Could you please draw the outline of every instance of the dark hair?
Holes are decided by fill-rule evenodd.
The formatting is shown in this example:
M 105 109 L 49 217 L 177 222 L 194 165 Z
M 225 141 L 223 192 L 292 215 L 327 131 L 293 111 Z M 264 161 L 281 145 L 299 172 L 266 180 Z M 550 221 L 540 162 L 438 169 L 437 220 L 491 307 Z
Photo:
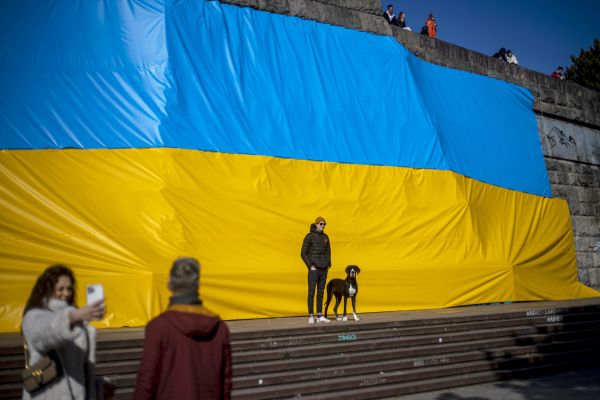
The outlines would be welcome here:
M 559 70 L 563 70 L 563 68 L 559 66 L 557 69 L 557 70 L 561 69 Z
M 391 6 L 393 9 L 393 5 L 390 4 L 390 6 L 389 4 L 387 8 L 389 9 Z
M 171 269 L 169 283 L 172 291 L 181 292 L 185 293 L 196 290 L 199 284 L 200 272 L 200 264 L 196 259 L 188 257 L 182 257 L 175 260 Z
M 52 297 L 55 287 L 60 277 L 65 276 L 69 277 L 71 280 L 73 288 L 71 297 L 68 302 L 68 303 L 75 306 L 76 291 L 75 293 L 76 281 L 72 271 L 64 265 L 55 265 L 46 269 L 43 274 L 39 276 L 26 304 L 23 314 L 24 316 L 31 308 L 45 308 L 48 300 Z
M 512 52 L 511 50 L 507 50 L 507 54 L 509 53 L 513 53 Z

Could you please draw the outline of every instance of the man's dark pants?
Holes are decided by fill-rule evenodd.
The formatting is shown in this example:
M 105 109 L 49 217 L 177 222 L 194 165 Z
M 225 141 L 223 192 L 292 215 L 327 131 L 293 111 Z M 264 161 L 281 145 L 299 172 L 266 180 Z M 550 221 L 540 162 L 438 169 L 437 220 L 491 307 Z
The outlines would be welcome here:
M 308 307 L 309 315 L 313 315 L 313 307 L 315 291 L 315 286 L 317 286 L 317 315 L 322 315 L 323 298 L 324 292 L 326 285 L 327 276 L 328 272 L 325 270 L 315 269 L 317 270 L 309 270 L 308 275 L 308 284 L 309 288 L 308 299 Z

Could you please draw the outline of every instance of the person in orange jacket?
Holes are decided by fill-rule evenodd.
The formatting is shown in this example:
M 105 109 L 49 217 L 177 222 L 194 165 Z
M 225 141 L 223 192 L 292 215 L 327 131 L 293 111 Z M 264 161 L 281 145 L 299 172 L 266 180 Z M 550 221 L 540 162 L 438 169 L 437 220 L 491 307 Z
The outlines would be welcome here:
M 434 13 L 430 13 L 428 18 L 425 23 L 427 27 L 428 31 L 428 36 L 431 37 L 436 38 L 437 23 L 435 22 L 435 18 L 433 14 Z

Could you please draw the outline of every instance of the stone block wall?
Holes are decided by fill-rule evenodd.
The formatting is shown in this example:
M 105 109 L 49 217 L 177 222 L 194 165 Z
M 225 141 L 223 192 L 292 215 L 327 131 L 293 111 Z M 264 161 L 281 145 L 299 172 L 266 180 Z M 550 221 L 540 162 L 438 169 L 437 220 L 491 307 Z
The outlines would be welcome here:
M 580 282 L 595 289 L 600 291 L 600 130 L 578 124 L 572 121 L 550 118 L 546 116 L 538 115 L 537 120 L 541 145 L 545 158 L 548 175 L 554 197 L 566 200 L 569 206 L 577 256 L 577 260 Z
M 576 250 L 580 282 L 595 289 L 600 291 L 600 167 L 581 164 L 569 161 L 546 158 L 546 164 L 554 198 L 564 199 L 568 202 L 570 211 Z

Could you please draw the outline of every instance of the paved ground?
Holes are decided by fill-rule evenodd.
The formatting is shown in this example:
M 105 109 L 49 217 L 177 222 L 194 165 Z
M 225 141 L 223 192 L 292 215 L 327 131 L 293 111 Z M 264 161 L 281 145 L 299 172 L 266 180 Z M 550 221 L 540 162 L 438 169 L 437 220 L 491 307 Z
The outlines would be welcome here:
M 397 397 L 406 400 L 567 400 L 571 399 L 578 400 L 600 400 L 600 366 L 597 368 L 578 371 L 574 371 L 539 377 L 490 383 L 440 391 Z

